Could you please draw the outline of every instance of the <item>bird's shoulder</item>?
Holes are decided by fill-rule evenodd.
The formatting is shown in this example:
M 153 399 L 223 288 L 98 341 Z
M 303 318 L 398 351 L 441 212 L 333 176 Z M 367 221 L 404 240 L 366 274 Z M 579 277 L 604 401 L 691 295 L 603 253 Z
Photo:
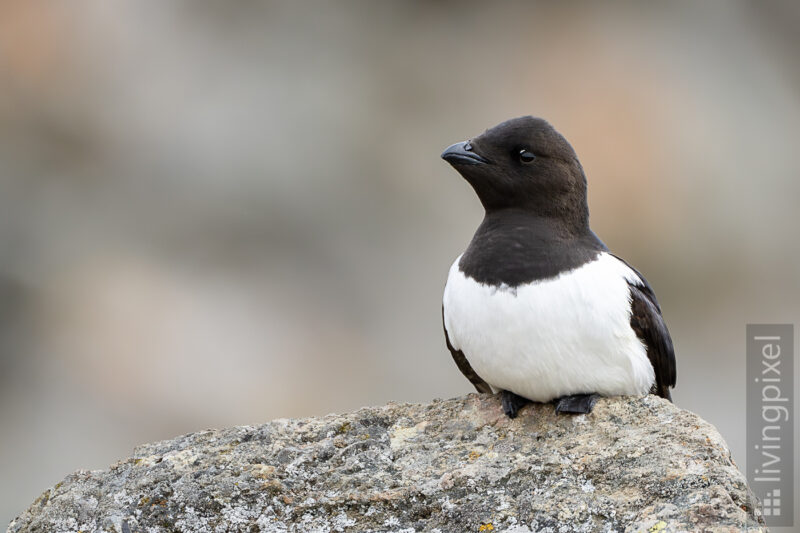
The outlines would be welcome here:
M 625 260 L 611 252 L 607 252 L 607 254 L 615 259 L 629 269 L 633 275 L 625 278 L 629 284 L 638 289 L 654 306 L 659 313 L 661 313 L 661 309 L 656 297 L 655 293 L 647 279 L 638 270 Z

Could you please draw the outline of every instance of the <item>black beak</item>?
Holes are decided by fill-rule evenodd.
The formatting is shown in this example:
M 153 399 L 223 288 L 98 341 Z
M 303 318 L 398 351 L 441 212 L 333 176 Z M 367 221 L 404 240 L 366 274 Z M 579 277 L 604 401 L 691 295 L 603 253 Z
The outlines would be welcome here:
M 464 141 L 466 142 L 457 143 L 450 146 L 442 153 L 441 157 L 452 165 L 462 164 L 463 165 L 479 165 L 489 163 L 489 161 L 473 151 L 473 148 L 469 141 Z

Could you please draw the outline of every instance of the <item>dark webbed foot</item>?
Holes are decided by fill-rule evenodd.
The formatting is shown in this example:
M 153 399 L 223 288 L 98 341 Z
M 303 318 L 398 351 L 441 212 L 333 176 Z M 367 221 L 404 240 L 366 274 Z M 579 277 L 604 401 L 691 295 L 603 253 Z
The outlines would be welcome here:
M 512 392 L 503 390 L 501 394 L 502 405 L 504 413 L 510 418 L 515 418 L 519 410 L 531 401 Z
M 555 400 L 555 409 L 556 413 L 565 413 L 586 414 L 591 412 L 595 403 L 599 396 L 596 394 L 578 394 L 576 395 L 564 396 Z

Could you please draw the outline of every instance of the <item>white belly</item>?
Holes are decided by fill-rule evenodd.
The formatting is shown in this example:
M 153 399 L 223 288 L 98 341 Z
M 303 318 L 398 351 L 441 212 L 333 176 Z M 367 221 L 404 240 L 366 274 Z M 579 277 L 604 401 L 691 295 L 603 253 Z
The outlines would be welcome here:
M 458 268 L 459 257 L 451 267 L 444 293 L 444 321 L 452 346 L 462 351 L 476 373 L 495 389 L 507 390 L 534 401 L 546 402 L 564 395 L 595 392 L 605 396 L 647 394 L 654 381 L 654 371 L 647 357 L 645 348 L 630 326 L 631 302 L 627 281 L 640 282 L 635 272 L 610 254 L 602 253 L 594 261 L 551 279 L 510 288 L 496 288 L 479 283 L 465 276 Z

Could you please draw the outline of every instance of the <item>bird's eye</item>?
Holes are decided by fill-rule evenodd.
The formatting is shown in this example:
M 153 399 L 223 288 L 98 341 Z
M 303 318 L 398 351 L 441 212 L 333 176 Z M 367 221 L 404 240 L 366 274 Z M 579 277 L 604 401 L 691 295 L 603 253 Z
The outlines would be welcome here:
M 525 149 L 521 149 L 523 150 L 520 150 L 518 155 L 521 162 L 524 163 L 529 163 L 533 161 L 536 157 L 533 153 Z

